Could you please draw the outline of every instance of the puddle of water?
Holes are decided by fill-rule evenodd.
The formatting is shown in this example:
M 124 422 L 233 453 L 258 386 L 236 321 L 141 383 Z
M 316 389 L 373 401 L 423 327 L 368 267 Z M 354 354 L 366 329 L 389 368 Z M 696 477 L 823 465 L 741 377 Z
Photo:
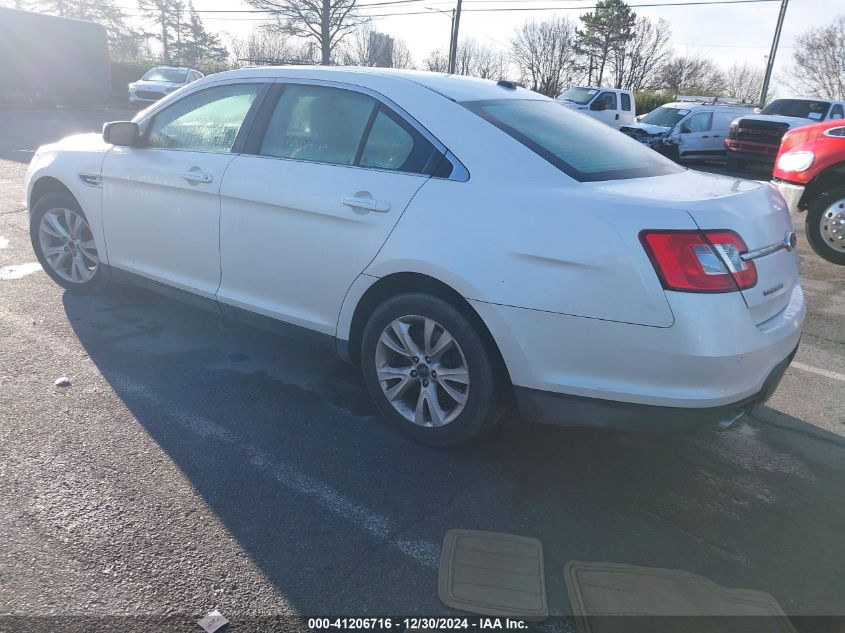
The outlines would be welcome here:
M 0 280 L 9 280 L 18 279 L 41 270 L 43 269 L 38 262 L 29 262 L 31 263 L 18 264 L 2 267 L 0 267 Z
M 0 237 L 0 249 L 5 248 L 9 245 L 9 240 L 1 236 Z

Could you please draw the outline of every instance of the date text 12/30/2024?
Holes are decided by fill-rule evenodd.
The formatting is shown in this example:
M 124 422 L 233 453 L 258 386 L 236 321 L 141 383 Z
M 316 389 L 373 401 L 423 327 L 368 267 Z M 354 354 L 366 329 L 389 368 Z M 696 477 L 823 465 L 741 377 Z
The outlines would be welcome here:
M 507 618 L 489 617 L 467 618 L 459 617 L 455 618 L 433 617 L 381 617 L 321 618 L 308 618 L 307 623 L 308 628 L 314 630 L 409 630 L 477 630 L 482 631 L 491 630 L 524 630 L 528 628 L 528 624 L 522 620 Z

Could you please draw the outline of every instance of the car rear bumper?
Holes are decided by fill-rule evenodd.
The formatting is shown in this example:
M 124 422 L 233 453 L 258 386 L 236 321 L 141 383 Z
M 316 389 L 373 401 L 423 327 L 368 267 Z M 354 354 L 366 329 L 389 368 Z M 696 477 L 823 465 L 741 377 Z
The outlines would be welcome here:
M 803 185 L 790 183 L 778 180 L 773 180 L 772 183 L 779 192 L 784 198 L 787 203 L 790 213 L 795 213 L 799 211 L 799 203 L 805 191 L 805 186 Z
M 682 426 L 685 420 L 700 425 L 767 397 L 771 384 L 775 385 L 799 341 L 806 312 L 803 293 L 797 282 L 790 291 L 785 308 L 764 322 L 755 324 L 740 292 L 706 295 L 690 293 L 666 293 L 676 322 L 669 327 L 653 327 L 475 302 L 471 302 L 487 325 L 500 350 L 526 417 L 572 425 L 623 426 L 634 424 L 652 425 L 651 416 Z M 620 419 L 616 425 L 608 421 L 616 414 Z
M 755 405 L 764 403 L 773 394 L 797 351 L 797 347 L 772 369 L 759 392 L 736 402 L 720 406 L 697 408 L 665 407 L 583 397 L 519 387 L 515 387 L 515 396 L 520 413 L 531 421 L 566 426 L 585 426 L 631 432 L 650 433 L 681 433 L 709 427 L 727 427 Z

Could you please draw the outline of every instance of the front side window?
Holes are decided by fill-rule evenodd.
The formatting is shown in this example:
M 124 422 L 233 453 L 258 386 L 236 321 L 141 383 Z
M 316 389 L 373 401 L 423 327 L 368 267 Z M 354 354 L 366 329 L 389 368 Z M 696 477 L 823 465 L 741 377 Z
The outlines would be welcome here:
M 701 112 L 692 115 L 682 124 L 682 131 L 687 133 L 704 132 L 709 131 L 711 127 L 712 113 L 708 112 Z
M 274 109 L 258 153 L 263 156 L 418 173 L 424 173 L 436 164 L 434 158 L 440 154 L 419 132 L 374 98 L 354 91 L 314 85 L 290 85 L 285 87 Z
M 604 109 L 609 110 L 617 110 L 617 98 L 616 93 L 610 92 L 603 92 L 596 100 L 596 102 L 604 102 Z
M 147 147 L 222 153 L 230 152 L 240 129 L 251 107 L 261 90 L 261 84 L 252 83 L 218 86 L 197 92 L 182 98 L 155 115 L 147 132 Z
M 469 102 L 461 104 L 500 129 L 570 176 L 581 181 L 594 181 L 655 176 L 683 172 L 683 168 L 640 143 L 603 123 L 574 111 L 553 101 L 537 100 L 507 99 Z

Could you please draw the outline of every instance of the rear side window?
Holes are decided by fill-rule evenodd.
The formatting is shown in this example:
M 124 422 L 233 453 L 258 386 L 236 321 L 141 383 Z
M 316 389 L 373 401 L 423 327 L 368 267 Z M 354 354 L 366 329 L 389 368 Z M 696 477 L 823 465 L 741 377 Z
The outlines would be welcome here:
M 259 83 L 232 84 L 210 88 L 182 98 L 155 115 L 147 132 L 147 147 L 221 153 L 230 152 L 240 129 L 252 105 L 263 88 Z
M 637 141 L 594 119 L 581 114 L 553 101 L 508 99 L 468 102 L 461 104 L 497 127 L 573 178 L 582 181 L 595 181 L 655 176 L 683 172 L 683 168 Z
M 440 154 L 429 141 L 397 114 L 370 96 L 354 91 L 322 86 L 302 85 L 289 85 L 284 88 L 271 116 L 258 153 L 267 157 L 285 158 L 333 164 L 375 168 L 416 173 L 429 173 L 437 165 Z
M 376 103 L 374 99 L 360 93 L 317 86 L 296 85 L 285 88 L 272 116 L 260 150 L 261 155 L 346 165 L 352 165 L 355 161 L 357 151 Z
M 831 110 L 830 119 L 841 119 L 845 116 L 845 112 L 842 105 L 837 104 L 833 106 Z
M 631 96 L 626 93 L 621 93 L 621 102 L 622 110 L 625 111 L 630 112 L 632 108 L 631 107 Z

